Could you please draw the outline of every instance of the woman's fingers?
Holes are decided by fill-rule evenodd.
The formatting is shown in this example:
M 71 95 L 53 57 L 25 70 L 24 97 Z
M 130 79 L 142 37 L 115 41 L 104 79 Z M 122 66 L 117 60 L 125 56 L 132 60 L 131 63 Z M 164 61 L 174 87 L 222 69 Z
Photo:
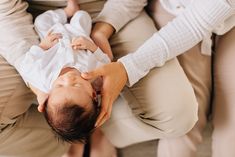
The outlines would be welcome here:
M 110 80 L 111 81 L 107 76 L 103 82 L 102 93 L 102 99 L 101 104 L 102 102 L 101 106 L 106 106 L 103 108 L 103 112 L 105 113 L 102 118 L 98 119 L 96 125 L 99 126 L 103 125 L 105 122 L 106 121 L 110 118 L 112 110 L 112 106 L 115 99 L 113 98 L 112 87 L 110 84 Z
M 98 117 L 96 122 L 95 127 L 99 127 L 101 124 L 101 122 L 103 122 L 106 114 L 106 110 L 103 105 L 102 107 L 101 105 L 101 111 Z
M 98 118 L 97 119 L 95 126 L 98 127 L 102 125 L 105 121 L 109 119 L 112 111 L 112 105 L 111 100 L 109 95 L 105 96 L 107 95 L 102 95 L 102 99 L 101 103 L 102 101 L 101 108 L 101 112 Z
M 112 105 L 120 93 L 122 89 L 125 85 L 127 81 L 127 75 L 124 66 L 119 62 L 112 62 L 112 63 L 102 66 L 90 72 L 86 73 L 82 73 L 82 75 L 81 75 L 84 79 L 91 80 L 96 78 L 100 75 L 103 79 L 103 85 L 101 90 L 102 96 L 101 112 L 98 118 L 96 123 L 96 127 L 100 126 L 101 125 L 110 117 L 112 110 Z
M 102 89 L 102 97 L 101 111 L 97 119 L 95 126 L 98 127 L 102 125 L 109 117 L 111 113 L 111 109 L 112 105 L 110 100 L 111 100 L 109 96 L 105 91 L 107 90 L 105 89 L 103 89 L 104 87 L 103 85 Z M 101 68 L 98 68 L 92 71 L 86 73 L 82 73 L 81 75 L 84 79 L 89 80 L 95 80 L 97 77 L 102 76 L 104 77 L 105 75 L 104 67 L 99 67 Z

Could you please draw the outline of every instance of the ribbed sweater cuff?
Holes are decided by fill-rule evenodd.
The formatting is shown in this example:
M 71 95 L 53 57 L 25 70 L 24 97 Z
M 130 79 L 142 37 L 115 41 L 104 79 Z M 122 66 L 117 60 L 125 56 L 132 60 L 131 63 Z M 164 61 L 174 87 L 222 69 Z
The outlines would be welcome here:
M 132 54 L 130 54 L 126 56 L 119 59 L 118 61 L 122 63 L 125 68 L 126 71 L 128 76 L 128 81 L 126 85 L 130 87 L 131 86 L 133 85 L 141 79 L 143 74 L 142 73 L 137 67 L 134 63 L 132 59 Z
M 123 64 L 126 70 L 128 77 L 128 86 L 131 86 L 137 82 L 143 77 L 148 74 L 148 73 L 152 68 L 156 67 L 160 67 L 164 64 L 168 57 L 168 53 L 167 46 L 160 36 L 156 32 L 152 37 L 145 42 L 136 52 L 130 54 L 123 57 L 118 60 L 119 61 Z

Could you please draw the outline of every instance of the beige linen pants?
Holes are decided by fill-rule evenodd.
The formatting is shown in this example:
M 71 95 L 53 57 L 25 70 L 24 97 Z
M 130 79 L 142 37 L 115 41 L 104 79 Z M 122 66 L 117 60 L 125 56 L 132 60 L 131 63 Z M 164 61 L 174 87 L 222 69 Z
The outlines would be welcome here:
M 179 63 L 176 58 L 166 63 L 164 67 L 154 69 L 144 78 L 131 88 L 125 88 L 121 96 L 115 101 L 111 119 L 104 125 L 103 129 L 106 135 L 115 146 L 122 147 L 139 142 L 168 137 L 174 137 L 182 135 L 189 131 L 193 126 L 197 120 L 197 111 L 198 105 L 192 87 Z M 4 115 L 4 119 L 10 120 L 1 122 L 0 145 L 0 156 L 9 157 L 40 157 L 44 156 L 49 157 L 58 157 L 66 150 L 67 146 L 57 142 L 56 141 L 42 116 L 33 107 L 24 114 L 21 114 L 28 109 L 30 103 L 33 99 L 23 95 L 30 91 L 25 87 L 23 82 L 17 72 L 11 67 L 7 63 L 3 58 L 0 58 L 0 70 L 1 74 L 0 81 L 0 100 L 4 100 L 5 103 L 1 102 L 0 116 Z M 156 31 L 154 24 L 144 11 L 140 15 L 130 22 L 118 33 L 113 36 L 110 41 L 116 59 L 128 53 L 133 52 Z M 94 2 L 82 5 L 93 15 L 97 14 L 97 8 L 102 8 L 103 7 Z M 55 1 L 49 6 L 58 5 Z M 10 85 L 6 84 L 9 80 Z M 18 93 L 15 97 L 14 93 Z M 16 99 L 17 95 L 20 99 Z M 8 78 L 7 81 L 3 78 Z M 6 69 L 5 66 L 10 67 Z
M 220 37 L 219 38 L 216 49 L 214 67 L 214 103 L 213 101 L 214 109 L 214 114 L 213 119 L 214 131 L 212 137 L 212 157 L 234 157 L 235 155 L 234 143 L 235 139 L 235 69 L 234 71 L 235 63 L 235 28 L 234 28 L 226 34 Z
M 207 120 L 206 117 L 210 101 L 211 89 L 211 56 L 206 56 L 201 54 L 200 44 L 197 45 L 181 55 L 177 57 L 180 64 L 192 85 L 199 105 L 199 111 L 198 113 L 199 119 L 194 128 L 187 134 L 183 136 L 176 138 L 163 139 L 159 140 L 159 144 L 158 146 L 157 153 L 158 157 L 196 157 L 197 146 L 202 142 L 202 132 Z M 158 0 L 153 0 L 149 5 L 150 13 L 156 23 L 156 25 L 159 29 L 165 25 L 175 17 L 169 13 L 163 8 Z
M 30 90 L 25 86 L 23 81 L 19 75 L 12 66 L 10 66 L 0 55 L 0 157 L 9 157 L 7 156 L 16 157 L 58 157 L 66 151 L 68 145 L 60 143 L 56 140 L 54 136 L 41 113 L 37 112 L 36 106 L 32 106 L 28 111 L 28 109 L 33 101 L 34 100 L 34 96 Z

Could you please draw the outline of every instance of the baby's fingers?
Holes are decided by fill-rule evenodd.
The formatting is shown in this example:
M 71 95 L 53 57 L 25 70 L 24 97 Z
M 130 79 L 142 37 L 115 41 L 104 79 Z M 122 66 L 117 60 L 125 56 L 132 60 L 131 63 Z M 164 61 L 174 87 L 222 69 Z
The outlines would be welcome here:
M 86 45 L 80 44 L 71 44 L 72 48 L 75 50 L 86 50 L 87 49 Z
M 57 40 L 61 38 L 62 38 L 62 34 L 60 33 L 53 33 L 55 34 L 51 34 L 49 37 L 51 42 L 55 40 Z
M 56 39 L 52 41 L 53 46 L 54 45 L 58 43 L 59 41 L 60 40 Z

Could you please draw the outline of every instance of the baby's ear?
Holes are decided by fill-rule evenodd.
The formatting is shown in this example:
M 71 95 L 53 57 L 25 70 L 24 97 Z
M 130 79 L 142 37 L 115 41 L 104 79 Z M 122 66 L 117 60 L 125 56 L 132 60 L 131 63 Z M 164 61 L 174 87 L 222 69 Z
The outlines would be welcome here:
M 44 112 L 45 108 L 45 103 L 47 100 L 49 96 L 50 95 L 43 93 L 41 93 L 37 95 L 37 99 L 39 104 L 38 107 L 38 111 L 40 112 Z

